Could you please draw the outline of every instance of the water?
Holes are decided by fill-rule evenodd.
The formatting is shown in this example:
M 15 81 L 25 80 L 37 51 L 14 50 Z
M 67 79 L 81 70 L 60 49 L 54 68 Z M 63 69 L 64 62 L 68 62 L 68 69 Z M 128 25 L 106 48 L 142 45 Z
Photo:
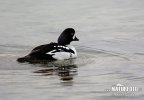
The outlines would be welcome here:
M 28 0 L 12 0 L 14 1 L 6 0 L 1 0 L 0 3 L 0 52 L 0 100 L 75 100 L 144 100 L 144 48 L 144 10 L 144 0 Z M 39 45 L 57 41 L 59 35 L 66 27 L 73 27 L 76 31 L 77 36 L 81 41 L 72 43 L 77 49 L 79 57 L 73 61 L 70 60 L 66 61 L 67 64 L 60 68 L 55 67 L 64 62 L 58 62 L 47 64 L 31 64 L 25 63 L 23 64 L 16 62 L 16 59 L 29 53 L 34 47 Z M 115 95 L 111 92 L 106 90 L 117 84 L 121 84 L 128 87 L 132 86 L 140 88 L 142 90 L 133 93 L 131 96 L 123 91 L 124 95 Z

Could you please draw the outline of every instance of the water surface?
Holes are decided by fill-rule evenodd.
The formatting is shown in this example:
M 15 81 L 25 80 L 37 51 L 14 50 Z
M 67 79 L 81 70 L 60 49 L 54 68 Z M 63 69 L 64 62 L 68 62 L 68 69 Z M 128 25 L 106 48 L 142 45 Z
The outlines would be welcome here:
M 0 3 L 0 43 L 0 99 L 3 100 L 74 100 L 143 100 L 144 98 L 144 49 L 144 1 L 142 0 L 39 0 L 12 0 L 14 1 L 6 0 L 1 0 Z M 78 52 L 78 59 L 68 60 L 62 62 L 60 61 L 46 64 L 44 63 L 38 64 L 20 63 L 16 62 L 16 59 L 27 54 L 36 46 L 48 43 L 52 41 L 56 42 L 59 35 L 66 27 L 73 27 L 76 31 L 77 36 L 81 41 L 72 43 L 76 48 Z M 106 90 L 117 84 L 121 84 L 127 86 L 134 86 L 142 89 L 142 91 L 136 92 L 132 95 L 116 96 Z

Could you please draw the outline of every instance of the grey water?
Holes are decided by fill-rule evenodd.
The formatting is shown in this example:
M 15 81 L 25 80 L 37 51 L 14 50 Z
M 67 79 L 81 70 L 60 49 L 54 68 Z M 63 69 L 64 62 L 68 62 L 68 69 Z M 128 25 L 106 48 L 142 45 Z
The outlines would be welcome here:
M 0 0 L 0 100 L 143 100 L 144 98 L 144 0 Z M 22 63 L 18 63 L 16 59 L 27 54 L 36 46 L 52 42 L 56 42 L 58 37 L 63 30 L 69 27 L 75 28 L 77 37 L 81 40 L 78 42 L 74 42 L 70 45 L 74 45 L 78 53 L 78 58 L 71 60 L 53 62 L 36 64 Z M 118 85 L 119 83 L 125 87 L 137 87 L 139 91 L 128 92 L 122 91 L 112 91 L 111 88 Z

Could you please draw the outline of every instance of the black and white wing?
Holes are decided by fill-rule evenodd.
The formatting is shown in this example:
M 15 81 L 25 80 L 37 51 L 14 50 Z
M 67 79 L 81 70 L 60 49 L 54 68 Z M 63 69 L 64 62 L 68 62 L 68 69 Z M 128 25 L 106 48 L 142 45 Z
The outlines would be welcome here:
M 63 52 L 74 53 L 74 51 L 66 46 L 59 45 L 58 43 L 51 43 L 49 44 L 41 45 L 36 47 L 31 51 L 30 55 L 41 54 L 48 54 L 53 55 L 57 52 Z

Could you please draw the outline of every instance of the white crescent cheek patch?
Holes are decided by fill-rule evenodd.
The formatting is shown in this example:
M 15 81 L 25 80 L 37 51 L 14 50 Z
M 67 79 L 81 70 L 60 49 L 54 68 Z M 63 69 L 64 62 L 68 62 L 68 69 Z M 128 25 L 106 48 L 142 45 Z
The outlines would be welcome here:
M 76 36 L 74 33 L 73 40 Z

